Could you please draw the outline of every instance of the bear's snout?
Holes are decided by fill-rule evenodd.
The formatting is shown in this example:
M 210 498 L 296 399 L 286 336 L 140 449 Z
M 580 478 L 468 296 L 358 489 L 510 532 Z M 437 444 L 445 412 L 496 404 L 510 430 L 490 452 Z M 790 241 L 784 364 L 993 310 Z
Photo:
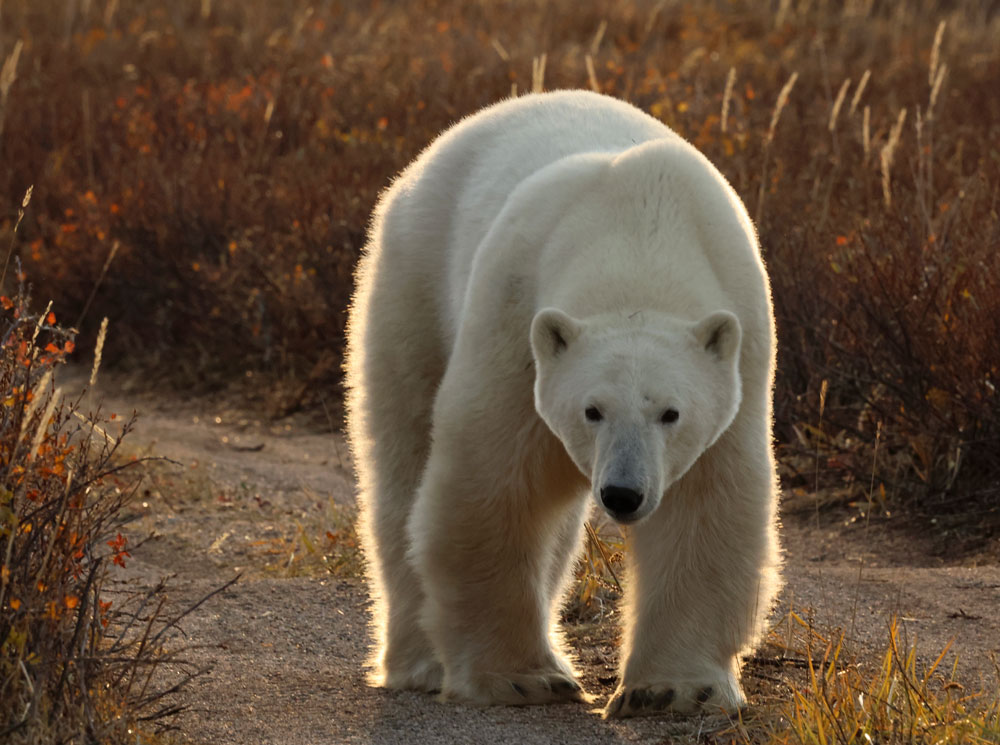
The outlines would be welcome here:
M 628 522 L 640 506 L 643 500 L 643 494 L 629 487 L 611 485 L 602 487 L 600 494 L 602 502 L 615 519 Z

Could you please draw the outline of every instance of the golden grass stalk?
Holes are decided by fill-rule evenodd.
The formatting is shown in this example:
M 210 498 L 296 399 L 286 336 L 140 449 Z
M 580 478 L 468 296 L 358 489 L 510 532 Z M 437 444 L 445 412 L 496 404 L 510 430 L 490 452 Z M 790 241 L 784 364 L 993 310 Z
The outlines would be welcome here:
M 867 164 L 870 154 L 871 145 L 870 130 L 870 106 L 866 105 L 863 112 L 862 131 L 862 141 L 865 161 Z
M 78 419 L 98 434 L 109 444 L 113 445 L 117 440 L 108 433 L 108 432 L 98 425 L 97 425 L 95 421 L 85 416 L 78 411 L 73 409 L 71 413 Z
M 26 460 L 31 462 L 48 430 L 47 424 L 51 418 L 54 410 L 61 396 L 61 388 L 55 388 L 49 400 L 45 410 L 40 420 L 37 428 Z
M 791 0 L 780 0 L 779 7 L 775 16 L 775 27 L 782 27 L 791 8 Z
M 777 125 L 783 110 L 787 104 L 790 94 L 798 77 L 798 72 L 793 72 L 781 90 L 777 98 L 765 143 L 768 147 L 773 141 Z
M 119 5 L 119 0 L 109 0 L 108 4 L 106 5 L 103 17 L 104 25 L 109 26 L 111 25 L 117 12 Z
M 933 119 L 935 106 L 948 68 L 947 64 L 941 64 L 938 69 L 937 74 L 934 80 L 930 94 L 929 105 L 926 117 L 928 121 Z
M 491 40 L 491 44 L 495 51 L 502 61 L 506 62 L 510 62 L 510 54 L 502 44 L 495 36 Z
M 798 76 L 798 72 L 793 72 L 779 93 L 775 105 L 770 124 L 764 144 L 765 151 L 758 194 L 758 198 L 754 221 L 759 227 L 762 221 L 764 200 L 767 187 L 767 175 L 771 145 L 774 139 L 776 128 L 782 112 L 787 103 Z
M 650 13 L 645 26 L 644 31 L 647 36 L 651 33 L 656 21 L 666 4 L 667 0 L 659 0 Z
M 856 111 L 857 107 L 869 81 L 871 73 L 870 69 L 866 69 L 861 78 L 855 91 L 849 110 L 849 115 L 853 115 Z
M 720 128 L 723 133 L 727 132 L 728 118 L 728 113 L 736 78 L 736 72 L 735 67 L 730 67 L 725 86 L 722 103 Z
M 31 340 L 31 346 L 34 347 L 39 333 L 52 307 L 52 301 L 50 300 L 47 305 L 44 312 L 39 316 L 34 329 Z M 37 349 L 34 351 L 37 353 Z
M 23 198 L 21 207 L 18 211 L 18 215 L 12 232 L 10 245 L 5 260 L 2 271 L 0 271 L 0 288 L 2 288 L 13 252 L 14 246 L 14 237 L 23 219 L 27 207 L 30 201 L 33 190 L 33 185 L 29 185 Z M 2 134 L 2 110 L 0 110 L 0 134 Z
M 602 19 L 594 36 L 591 42 L 589 52 L 591 56 L 596 56 L 598 50 L 605 34 L 608 24 L 606 19 Z
M 541 93 L 544 89 L 544 80 L 547 57 L 546 53 L 542 53 L 539 57 L 533 57 L 532 64 L 532 84 L 531 91 L 534 93 Z
M 904 107 L 899 113 L 897 120 L 891 129 L 888 140 L 882 149 L 880 155 L 884 203 L 887 208 L 891 206 L 891 167 L 893 162 L 895 150 L 899 142 L 903 126 L 906 118 L 907 111 Z
M 585 63 L 590 87 L 594 91 L 600 93 L 600 85 L 598 81 L 592 55 L 588 54 L 585 57 Z
M 832 107 L 828 123 L 828 130 L 833 134 L 836 129 L 837 120 L 851 82 L 850 78 L 846 78 L 843 82 L 839 90 Z
M 23 48 L 23 39 L 18 39 L 15 44 L 13 49 L 0 68 L 0 107 L 5 103 L 11 88 L 17 77 L 17 67 L 20 55 Z
M 916 111 L 915 127 L 918 147 L 918 151 L 921 155 L 921 161 L 924 160 L 922 151 L 924 140 L 924 120 L 921 109 L 918 105 Z
M 936 31 L 931 51 L 928 75 L 928 85 L 933 86 L 937 77 L 937 73 L 940 56 L 940 50 L 946 26 L 946 21 L 942 20 L 939 24 Z
M 8 56 L 0 69 L 0 135 L 2 135 L 4 127 L 7 98 L 10 90 L 17 77 L 17 68 L 18 62 L 23 46 L 23 40 L 18 39 L 12 51 Z
M 96 382 L 98 372 L 102 358 L 102 352 L 108 326 L 108 317 L 104 317 L 100 326 L 96 341 L 95 347 L 94 360 L 91 374 L 89 380 L 89 385 L 92 389 Z
M 589 520 L 584 524 L 590 540 L 600 553 L 603 565 L 610 574 L 618 591 L 622 593 L 622 587 L 613 568 L 612 562 L 603 542 L 594 529 Z
M 42 377 L 32 391 L 32 397 L 21 420 L 21 427 L 12 452 L 16 452 L 27 428 L 40 404 L 44 399 L 44 395 L 52 378 L 52 368 L 49 368 Z

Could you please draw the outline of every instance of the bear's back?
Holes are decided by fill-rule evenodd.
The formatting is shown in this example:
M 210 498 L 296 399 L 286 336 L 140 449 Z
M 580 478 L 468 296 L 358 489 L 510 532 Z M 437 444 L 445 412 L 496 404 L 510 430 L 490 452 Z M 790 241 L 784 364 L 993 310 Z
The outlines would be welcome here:
M 435 141 L 414 165 L 419 180 L 444 186 L 444 192 L 453 196 L 446 206 L 455 212 L 448 221 L 450 229 L 445 243 L 459 250 L 478 244 L 516 187 L 534 174 L 559 160 L 581 153 L 618 153 L 652 139 L 677 137 L 674 133 L 657 120 L 626 103 L 587 91 L 560 91 L 539 95 L 533 94 L 503 101 L 463 120 Z M 412 206 L 421 214 L 441 217 L 441 191 L 420 190 L 422 198 Z
M 450 338 L 455 308 L 460 307 L 470 267 L 478 247 L 509 198 L 520 184 L 552 164 L 582 153 L 618 154 L 648 140 L 678 137 L 659 121 L 627 103 L 587 91 L 576 90 L 527 95 L 500 102 L 460 121 L 434 141 L 399 177 L 384 197 L 375 220 L 384 234 L 382 263 L 400 277 L 425 284 L 439 303 L 437 311 L 445 334 Z

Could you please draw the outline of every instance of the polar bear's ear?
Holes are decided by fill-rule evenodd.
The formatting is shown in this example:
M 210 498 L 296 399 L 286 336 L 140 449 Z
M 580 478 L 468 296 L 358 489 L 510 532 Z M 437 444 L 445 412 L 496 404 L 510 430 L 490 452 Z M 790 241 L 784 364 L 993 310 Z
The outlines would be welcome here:
M 739 352 L 741 341 L 741 328 L 738 318 L 731 312 L 721 310 L 712 313 L 700 320 L 693 328 L 693 334 L 703 348 L 723 361 L 733 360 Z
M 532 322 L 530 335 L 533 354 L 536 361 L 546 361 L 554 359 L 567 349 L 578 337 L 582 329 L 582 324 L 565 313 L 557 309 L 547 308 L 537 312 Z

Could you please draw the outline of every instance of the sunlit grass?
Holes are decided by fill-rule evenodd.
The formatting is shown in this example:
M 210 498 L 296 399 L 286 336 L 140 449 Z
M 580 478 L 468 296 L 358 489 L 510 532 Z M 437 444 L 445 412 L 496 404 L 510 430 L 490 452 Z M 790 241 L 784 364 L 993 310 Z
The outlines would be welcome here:
M 883 653 L 862 659 L 849 651 L 842 631 L 823 635 L 793 611 L 789 621 L 799 627 L 797 657 L 805 662 L 805 679 L 790 687 L 791 697 L 765 714 L 764 734 L 750 740 L 771 743 L 810 743 L 846 745 L 856 743 L 885 743 L 889 745 L 930 745 L 940 743 L 1000 743 L 1000 694 L 997 687 L 979 692 L 968 689 L 956 679 L 955 669 L 941 670 L 942 662 L 952 646 L 948 644 L 930 664 L 920 665 L 916 643 L 909 642 L 897 618 L 889 620 Z M 780 623 L 778 637 L 782 638 L 784 623 Z

